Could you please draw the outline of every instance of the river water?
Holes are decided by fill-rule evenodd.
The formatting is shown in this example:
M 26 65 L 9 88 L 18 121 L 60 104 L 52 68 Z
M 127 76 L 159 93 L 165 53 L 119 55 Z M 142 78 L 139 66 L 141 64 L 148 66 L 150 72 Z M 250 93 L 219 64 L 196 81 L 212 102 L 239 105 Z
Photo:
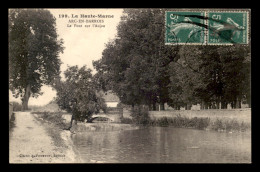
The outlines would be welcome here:
M 111 163 L 251 163 L 251 133 L 224 133 L 212 131 L 166 127 L 149 127 L 144 129 L 98 132 L 87 132 L 74 134 L 72 137 L 78 155 L 83 163 L 92 163 L 96 162 Z

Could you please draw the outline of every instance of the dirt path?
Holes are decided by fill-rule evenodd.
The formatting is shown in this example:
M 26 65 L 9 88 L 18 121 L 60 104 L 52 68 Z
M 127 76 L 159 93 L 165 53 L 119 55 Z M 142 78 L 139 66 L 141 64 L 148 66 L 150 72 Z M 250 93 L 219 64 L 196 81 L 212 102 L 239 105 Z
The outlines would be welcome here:
M 12 163 L 73 163 L 75 160 L 75 154 L 73 153 L 72 146 L 69 139 L 69 134 L 71 133 L 65 131 L 61 131 L 57 132 L 64 140 L 64 144 L 61 146 L 57 146 L 49 135 L 44 126 L 40 121 L 36 120 L 34 116 L 29 112 L 15 112 L 15 127 L 10 135 L 9 148 L 9 162 Z

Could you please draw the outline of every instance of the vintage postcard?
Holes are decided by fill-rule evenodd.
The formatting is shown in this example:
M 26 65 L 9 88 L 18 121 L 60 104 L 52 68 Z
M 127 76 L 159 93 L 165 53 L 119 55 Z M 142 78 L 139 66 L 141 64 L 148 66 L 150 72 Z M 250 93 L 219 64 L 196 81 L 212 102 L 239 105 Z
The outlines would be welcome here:
M 251 139 L 251 9 L 239 9 L 139 8 L 55 8 L 49 9 L 41 8 L 24 8 L 16 9 L 10 8 L 8 12 L 9 94 L 9 163 L 13 164 L 104 163 L 126 164 L 137 163 L 220 163 L 224 164 L 235 163 L 251 164 Z

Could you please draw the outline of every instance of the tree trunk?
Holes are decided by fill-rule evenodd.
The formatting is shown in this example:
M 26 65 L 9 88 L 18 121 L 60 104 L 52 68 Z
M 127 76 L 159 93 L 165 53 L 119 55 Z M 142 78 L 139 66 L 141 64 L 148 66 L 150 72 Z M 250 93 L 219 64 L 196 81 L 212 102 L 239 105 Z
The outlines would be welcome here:
M 153 111 L 156 111 L 156 103 L 154 101 L 153 106 Z
M 216 104 L 216 108 L 219 109 L 220 109 L 220 105 L 219 100 Z
M 151 110 L 152 112 L 152 106 L 150 102 L 148 106 L 150 112 Z
M 188 110 L 191 110 L 192 104 L 189 103 L 188 106 Z
M 28 103 L 31 93 L 31 91 L 30 84 L 28 84 L 25 90 L 25 94 L 22 100 L 22 111 L 28 110 Z
M 205 109 L 204 108 L 204 102 L 202 100 L 200 107 L 201 110 Z
M 237 109 L 239 108 L 238 103 L 239 105 L 237 97 L 234 101 L 234 108 Z
M 72 126 L 74 118 L 74 117 L 73 113 L 72 115 L 70 123 L 70 127 L 69 125 L 68 130 L 70 130 Z
M 165 110 L 165 108 L 164 103 L 160 103 L 161 108 L 159 109 L 161 110 Z
M 239 108 L 241 108 L 241 101 L 239 101 L 238 97 L 236 100 L 236 106 L 237 110 Z
M 231 104 L 231 108 L 234 109 L 234 102 L 233 101 L 229 104 Z
M 223 101 L 221 103 L 221 109 L 227 109 L 227 103 Z
M 205 109 L 208 109 L 208 103 L 205 103 L 204 106 Z
M 122 119 L 123 119 L 123 108 L 120 108 L 119 111 L 119 118 Z

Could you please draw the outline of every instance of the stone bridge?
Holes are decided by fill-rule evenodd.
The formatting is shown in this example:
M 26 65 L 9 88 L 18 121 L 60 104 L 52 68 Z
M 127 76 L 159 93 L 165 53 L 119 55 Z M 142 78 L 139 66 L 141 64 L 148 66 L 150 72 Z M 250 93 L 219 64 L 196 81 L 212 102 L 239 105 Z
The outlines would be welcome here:
M 92 120 L 94 120 L 98 118 L 105 118 L 109 120 L 109 121 L 116 122 L 120 121 L 120 116 L 119 115 L 115 115 L 103 114 L 96 114 L 92 115 Z
M 114 108 L 110 107 L 107 109 L 107 113 L 102 112 L 97 114 L 93 114 L 92 117 L 92 121 L 98 118 L 104 118 L 108 119 L 108 121 L 114 122 L 118 122 L 122 121 L 120 119 L 123 115 L 123 108 Z

